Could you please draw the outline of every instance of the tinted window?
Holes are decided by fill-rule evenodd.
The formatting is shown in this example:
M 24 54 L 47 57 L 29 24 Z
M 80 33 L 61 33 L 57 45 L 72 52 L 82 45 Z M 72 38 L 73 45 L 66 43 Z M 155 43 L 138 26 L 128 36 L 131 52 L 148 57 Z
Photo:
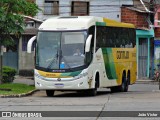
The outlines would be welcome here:
M 111 27 L 97 26 L 97 42 L 96 44 L 98 48 L 101 47 L 120 47 L 124 48 L 122 47 L 129 48 L 134 47 L 136 43 L 136 39 L 135 38 L 136 36 L 135 29 L 131 28 L 125 28 L 115 27 Z

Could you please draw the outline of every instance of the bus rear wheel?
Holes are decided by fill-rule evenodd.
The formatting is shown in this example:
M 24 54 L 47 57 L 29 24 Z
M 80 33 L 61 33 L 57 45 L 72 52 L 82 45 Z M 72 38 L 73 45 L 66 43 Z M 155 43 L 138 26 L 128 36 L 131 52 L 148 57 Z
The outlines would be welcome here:
M 128 87 L 129 83 L 128 85 L 128 79 L 127 81 L 128 77 L 127 79 L 125 74 L 123 74 L 122 81 L 122 83 L 119 87 L 120 92 L 127 92 L 128 91 Z
M 54 96 L 54 92 L 56 91 L 52 90 L 46 90 L 46 95 L 49 97 L 53 97 Z
M 127 76 L 127 79 L 125 74 L 124 73 L 122 79 L 122 84 L 119 86 L 111 87 L 110 90 L 111 88 L 111 92 L 115 93 L 113 92 L 127 92 L 128 90 L 129 82 L 130 78 L 129 77 L 131 76 Z
M 130 73 L 127 74 L 126 85 L 124 91 L 124 92 L 128 92 L 128 90 L 130 82 Z

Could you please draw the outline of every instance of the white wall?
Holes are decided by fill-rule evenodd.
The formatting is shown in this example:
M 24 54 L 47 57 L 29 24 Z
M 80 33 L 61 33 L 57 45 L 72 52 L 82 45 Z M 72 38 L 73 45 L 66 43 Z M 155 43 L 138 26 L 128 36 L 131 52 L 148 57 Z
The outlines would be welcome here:
M 90 10 L 89 15 L 94 16 L 106 17 L 112 19 L 120 21 L 121 19 L 121 10 L 120 8 L 122 4 L 133 5 L 133 1 L 131 0 L 59 0 L 59 7 L 60 5 L 59 10 L 60 16 L 70 16 L 71 14 L 71 1 L 90 1 L 90 8 L 89 8 Z M 37 14 L 36 18 L 43 20 L 44 20 L 50 17 L 52 17 L 55 15 L 43 15 L 43 12 L 44 0 L 36 0 L 37 5 L 43 10 L 41 11 Z
M 103 17 L 109 18 L 112 19 L 119 21 L 121 20 L 121 5 L 124 4 L 132 5 L 133 4 L 132 0 L 91 0 L 93 1 L 89 4 L 91 5 L 90 8 L 90 15 L 98 16 Z

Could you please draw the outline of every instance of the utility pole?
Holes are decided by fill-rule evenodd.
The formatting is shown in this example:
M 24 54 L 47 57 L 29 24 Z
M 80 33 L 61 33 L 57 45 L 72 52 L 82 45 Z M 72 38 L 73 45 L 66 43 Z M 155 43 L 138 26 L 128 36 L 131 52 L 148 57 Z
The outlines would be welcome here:
M 0 45 L 0 84 L 2 84 L 2 65 L 3 67 L 2 62 L 2 58 L 3 52 L 1 42 Z

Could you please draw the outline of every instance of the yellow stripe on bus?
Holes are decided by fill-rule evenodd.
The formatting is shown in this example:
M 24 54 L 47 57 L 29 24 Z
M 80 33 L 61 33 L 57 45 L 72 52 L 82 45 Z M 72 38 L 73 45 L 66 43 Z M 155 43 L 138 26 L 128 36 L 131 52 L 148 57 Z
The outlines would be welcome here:
M 136 27 L 132 24 L 126 23 L 118 22 L 114 20 L 106 19 L 108 18 L 103 18 L 103 20 L 106 24 L 106 26 L 119 27 L 125 27 L 130 28 L 134 28 Z
M 50 78 L 59 78 L 61 73 L 51 73 L 38 70 L 38 73 L 42 76 Z

